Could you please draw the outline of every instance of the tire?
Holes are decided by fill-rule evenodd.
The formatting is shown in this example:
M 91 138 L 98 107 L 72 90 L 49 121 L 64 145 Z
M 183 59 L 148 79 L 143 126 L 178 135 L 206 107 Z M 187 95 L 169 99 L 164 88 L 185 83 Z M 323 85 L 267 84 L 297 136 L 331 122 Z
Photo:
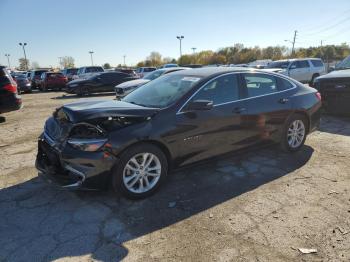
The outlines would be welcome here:
M 305 142 L 307 136 L 308 128 L 308 122 L 305 116 L 304 116 L 300 114 L 294 114 L 289 118 L 285 124 L 283 129 L 281 138 L 280 145 L 283 151 L 288 152 L 295 152 L 301 149 L 303 146 Z M 303 136 L 301 136 L 302 132 L 301 133 L 302 128 L 304 130 L 303 132 Z M 293 131 L 295 132 L 293 136 Z
M 130 199 L 143 199 L 153 194 L 166 179 L 168 170 L 168 162 L 166 157 L 160 148 L 148 143 L 140 143 L 125 150 L 120 156 L 120 160 L 114 168 L 112 172 L 112 186 L 114 191 L 119 194 L 120 193 L 124 196 Z M 146 170 L 151 170 L 147 172 L 153 175 L 147 176 Z M 151 160 L 152 159 L 147 168 L 147 162 Z M 137 160 L 138 167 L 133 160 Z M 148 183 L 149 188 L 147 189 L 146 179 Z M 145 166 L 142 167 L 142 163 L 146 163 Z M 141 183 L 143 187 L 144 191 L 142 191 Z M 144 157 L 147 153 L 146 160 Z
M 313 85 L 315 78 L 319 77 L 319 74 L 314 74 L 312 77 L 311 82 L 309 84 L 310 87 L 313 87 Z

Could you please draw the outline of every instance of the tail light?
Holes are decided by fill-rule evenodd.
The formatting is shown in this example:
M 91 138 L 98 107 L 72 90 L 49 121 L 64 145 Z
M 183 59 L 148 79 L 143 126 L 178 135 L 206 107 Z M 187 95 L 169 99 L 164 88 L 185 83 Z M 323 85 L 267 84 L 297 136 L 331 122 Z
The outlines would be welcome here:
M 15 84 L 7 84 L 2 88 L 12 93 L 17 93 L 17 85 Z
M 320 92 L 316 92 L 315 94 L 318 100 L 321 101 L 322 99 L 321 93 Z

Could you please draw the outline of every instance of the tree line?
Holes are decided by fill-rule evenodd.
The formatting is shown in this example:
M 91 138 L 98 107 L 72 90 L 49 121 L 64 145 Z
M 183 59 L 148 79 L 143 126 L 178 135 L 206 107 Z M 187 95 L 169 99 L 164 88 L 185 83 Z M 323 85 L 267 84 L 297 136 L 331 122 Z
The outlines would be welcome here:
M 188 54 L 182 55 L 177 61 L 176 59 L 167 57 L 163 58 L 159 52 L 152 52 L 145 60 L 141 61 L 137 64 L 138 67 L 143 66 L 159 66 L 168 63 L 177 63 L 181 65 L 196 64 L 206 65 L 215 64 L 244 64 L 259 60 L 263 60 L 267 59 L 276 60 L 292 58 L 303 58 L 307 57 L 314 58 L 321 58 L 326 62 L 340 61 L 350 54 L 350 46 L 345 43 L 338 45 L 329 45 L 316 47 L 300 48 L 296 49 L 293 55 L 288 47 L 284 46 L 271 46 L 263 48 L 258 46 L 252 47 L 246 47 L 242 44 L 235 44 L 234 46 L 221 48 L 217 51 L 207 50 L 192 54 Z

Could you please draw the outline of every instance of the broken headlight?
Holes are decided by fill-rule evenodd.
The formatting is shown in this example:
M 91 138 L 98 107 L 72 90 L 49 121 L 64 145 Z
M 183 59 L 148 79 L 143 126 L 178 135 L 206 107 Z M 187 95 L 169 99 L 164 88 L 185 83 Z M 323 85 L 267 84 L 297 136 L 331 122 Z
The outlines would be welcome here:
M 89 152 L 94 152 L 100 149 L 107 141 L 107 139 L 84 139 L 72 138 L 67 141 L 69 145 L 76 149 Z

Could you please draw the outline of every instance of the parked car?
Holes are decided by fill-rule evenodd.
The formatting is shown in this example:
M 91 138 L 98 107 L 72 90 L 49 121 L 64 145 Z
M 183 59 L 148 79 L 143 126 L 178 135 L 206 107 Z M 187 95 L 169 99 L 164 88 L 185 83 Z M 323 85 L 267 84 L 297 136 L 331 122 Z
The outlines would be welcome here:
M 169 64 L 165 64 L 160 67 L 159 68 L 159 69 L 164 68 L 168 68 L 179 67 L 179 65 L 178 64 L 170 63 Z
M 16 80 L 18 92 L 19 93 L 23 92 L 30 93 L 32 92 L 31 83 L 27 77 L 26 78 L 26 74 L 20 74 L 18 75 L 17 75 L 13 78 Z
M 133 80 L 138 78 L 124 73 L 118 72 L 104 72 L 102 73 L 98 73 L 93 75 L 86 79 L 80 79 L 74 80 L 70 82 L 66 85 L 66 92 L 79 95 L 80 96 L 84 95 L 88 95 L 92 93 L 109 92 L 113 92 L 116 85 L 117 85 L 123 82 Z
M 73 79 L 84 78 L 88 78 L 94 74 L 98 73 L 103 72 L 105 71 L 103 67 L 99 66 L 84 66 L 86 67 L 81 67 L 79 68 L 76 76 L 73 76 Z
M 183 67 L 194 68 L 201 68 L 204 66 L 200 64 L 185 64 L 187 65 L 182 65 Z
M 13 79 L 10 74 L 4 66 L 0 66 L 0 114 L 20 109 L 22 105 L 22 100 L 20 95 L 18 94 L 17 85 Z
M 314 82 L 314 86 L 321 94 L 323 98 L 323 105 L 326 111 L 335 114 L 346 115 L 350 115 L 350 56 L 347 57 L 335 67 L 335 71 L 322 76 L 316 78 Z
M 158 68 L 154 67 L 139 67 L 136 71 L 136 72 L 140 78 L 142 78 L 146 76 L 148 76 L 146 75 L 156 70 Z
M 165 181 L 169 168 L 174 168 L 262 142 L 277 141 L 286 152 L 294 152 L 300 150 L 308 134 L 316 129 L 320 121 L 321 100 L 318 91 L 283 75 L 248 69 L 216 68 L 202 68 L 175 72 L 158 78 L 139 88 L 120 101 L 107 100 L 81 101 L 60 107 L 46 122 L 44 131 L 39 139 L 36 166 L 45 175 L 57 180 L 68 188 L 92 188 L 108 186 L 130 198 L 144 198 L 153 193 Z
M 174 67 L 170 68 L 164 68 L 156 70 L 152 72 L 145 77 L 143 78 L 125 82 L 120 84 L 115 87 L 116 97 L 119 99 L 123 97 L 132 92 L 142 85 L 143 85 L 161 76 L 162 75 L 177 71 L 188 69 L 190 69 L 191 68 L 179 67 Z
M 74 79 L 73 77 L 77 75 L 78 71 L 78 68 L 66 68 L 62 70 L 61 69 L 61 73 L 66 77 L 67 77 L 67 80 L 70 81 Z
M 41 91 L 54 90 L 59 90 L 59 91 L 63 89 L 68 81 L 66 77 L 61 73 L 55 72 L 44 72 L 43 74 L 42 72 L 41 79 L 39 88 Z
M 41 77 L 42 73 L 50 71 L 47 69 L 40 69 L 38 70 L 32 70 L 30 75 L 30 79 L 32 87 L 32 89 L 37 88 L 40 86 Z
M 322 60 L 317 58 L 306 58 L 304 59 L 297 59 L 281 60 L 272 62 L 265 68 L 273 69 L 277 69 L 276 72 L 286 75 L 290 77 L 303 83 L 308 83 L 311 85 L 316 77 L 326 74 L 326 70 Z
M 116 71 L 128 74 L 135 77 L 138 77 L 138 75 L 135 70 L 131 69 L 121 68 L 115 68 L 114 72 L 115 71 Z

